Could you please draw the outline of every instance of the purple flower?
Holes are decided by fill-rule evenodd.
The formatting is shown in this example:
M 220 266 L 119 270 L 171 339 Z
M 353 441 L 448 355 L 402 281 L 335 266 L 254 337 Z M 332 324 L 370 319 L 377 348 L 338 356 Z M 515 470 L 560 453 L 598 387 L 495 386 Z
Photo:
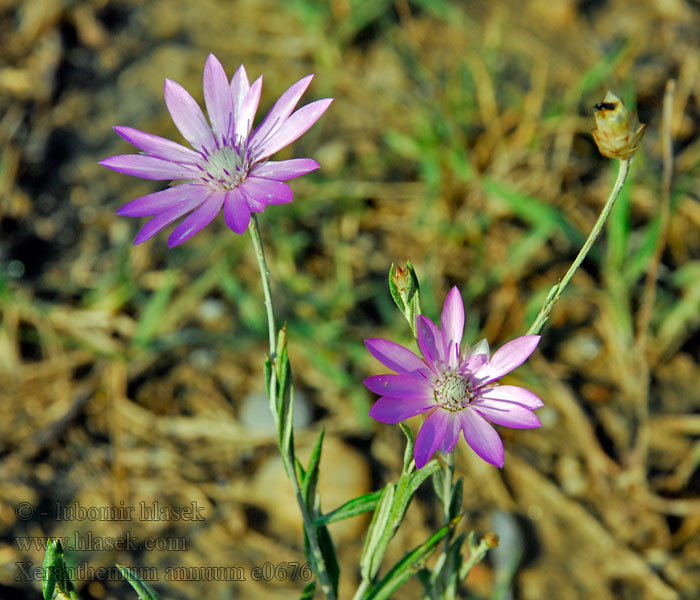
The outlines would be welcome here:
M 187 180 L 185 182 L 131 201 L 118 210 L 117 214 L 133 217 L 153 216 L 137 234 L 134 244 L 143 242 L 188 213 L 170 235 L 167 243 L 171 248 L 187 240 L 211 222 L 223 208 L 225 223 L 236 233 L 243 233 L 249 224 L 251 212 L 262 212 L 267 205 L 292 202 L 292 189 L 283 182 L 320 168 L 316 161 L 306 158 L 277 161 L 266 160 L 271 156 L 303 135 L 324 113 L 333 99 L 318 100 L 292 112 L 313 78 L 310 74 L 294 84 L 281 96 L 261 123 L 250 133 L 261 94 L 262 76 L 250 85 L 244 66 L 240 66 L 229 83 L 222 64 L 210 53 L 205 65 L 203 79 L 204 97 L 210 124 L 190 94 L 176 82 L 166 79 L 164 88 L 165 102 L 175 125 L 193 150 L 169 140 L 128 127 L 113 127 L 119 135 L 144 153 L 113 156 L 99 163 L 121 173 L 152 180 Z
M 499 385 L 495 381 L 523 363 L 537 347 L 540 336 L 530 335 L 519 337 L 507 343 L 491 356 L 487 341 L 483 340 L 473 347 L 460 349 L 465 319 L 462 299 L 458 289 L 454 286 L 446 298 L 441 317 L 441 329 L 424 316 L 417 316 L 417 342 L 423 358 L 404 347 L 388 340 L 377 338 L 364 340 L 373 357 L 397 373 L 369 377 L 364 383 L 371 391 L 381 395 L 368 414 L 380 422 L 394 424 L 419 414 L 427 414 L 416 440 L 414 457 L 417 468 L 422 468 L 437 450 L 447 454 L 453 450 L 462 431 L 468 444 L 484 460 L 501 468 L 504 462 L 504 448 L 499 436 L 489 422 L 513 428 L 534 428 L 542 425 L 533 411 L 543 406 L 541 399 L 529 390 L 511 385 Z

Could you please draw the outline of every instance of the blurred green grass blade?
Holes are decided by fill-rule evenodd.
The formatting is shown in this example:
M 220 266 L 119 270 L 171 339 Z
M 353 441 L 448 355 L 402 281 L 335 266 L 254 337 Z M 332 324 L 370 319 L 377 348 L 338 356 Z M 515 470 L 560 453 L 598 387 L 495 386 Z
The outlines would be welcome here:
M 495 266 L 490 273 L 491 280 L 501 284 L 506 277 L 513 275 L 517 277 L 520 276 L 523 270 L 536 256 L 552 235 L 552 228 L 546 224 L 541 225 L 537 225 L 531 230 L 524 233 L 516 241 L 509 245 L 506 251 L 507 255 L 507 260 Z
M 550 103 L 544 114 L 544 118 L 558 117 L 570 112 L 572 107 L 578 105 L 581 99 L 588 96 L 597 88 L 606 88 L 607 84 L 616 68 L 624 59 L 629 45 L 621 41 L 617 46 L 603 55 L 600 61 L 596 63 L 575 82 L 568 87 L 568 92 L 560 99 Z
M 633 285 L 646 271 L 655 252 L 659 237 L 661 234 L 661 218 L 657 215 L 648 225 L 643 235 L 640 245 L 627 261 L 624 272 L 624 277 L 628 286 Z
M 426 10 L 427 13 L 440 18 L 454 26 L 460 26 L 472 22 L 465 12 L 456 4 L 447 0 L 414 0 L 415 4 Z
M 661 355 L 665 355 L 682 344 L 685 339 L 695 330 L 700 322 L 700 261 L 695 260 L 688 263 L 677 269 L 671 277 L 671 283 L 682 289 L 682 297 L 666 312 L 659 326 L 656 342 L 657 351 Z
M 168 271 L 164 277 L 163 283 L 157 290 L 153 292 L 142 313 L 139 319 L 136 331 L 133 338 L 134 345 L 141 347 L 146 346 L 161 329 L 168 305 L 176 284 L 178 275 L 176 271 Z
M 149 584 L 141 579 L 133 570 L 127 567 L 118 564 L 116 565 L 121 573 L 137 593 L 140 600 L 160 600 L 160 598 Z
M 606 265 L 612 275 L 618 274 L 622 268 L 626 261 L 627 254 L 628 238 L 631 229 L 630 216 L 631 209 L 630 196 L 630 191 L 632 186 L 632 182 L 628 180 L 627 184 L 623 187 L 613 208 L 608 218 L 606 225 L 608 247 L 606 251 Z
M 551 231 L 560 231 L 569 238 L 573 245 L 580 245 L 585 241 L 585 236 L 562 216 L 559 211 L 550 206 L 540 199 L 521 192 L 509 186 L 490 177 L 486 176 L 482 180 L 483 189 L 490 195 L 498 198 L 504 201 L 512 213 L 529 223 L 540 227 L 547 228 Z

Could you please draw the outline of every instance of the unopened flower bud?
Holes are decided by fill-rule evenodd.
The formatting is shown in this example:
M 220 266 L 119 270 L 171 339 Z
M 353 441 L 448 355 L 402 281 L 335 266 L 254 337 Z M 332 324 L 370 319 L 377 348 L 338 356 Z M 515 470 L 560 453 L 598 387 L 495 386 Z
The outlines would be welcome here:
M 493 532 L 489 532 L 482 537 L 482 542 L 490 549 L 498 547 L 499 543 L 499 536 Z
M 391 295 L 400 311 L 402 312 L 412 328 L 414 335 L 416 335 L 415 326 L 416 318 L 420 313 L 419 292 L 420 292 L 418 279 L 411 263 L 407 260 L 407 267 L 402 267 L 392 263 L 389 274 L 389 284 Z
M 390 274 L 390 278 L 399 293 L 403 296 L 407 296 L 411 294 L 413 282 L 411 276 L 411 267 L 407 266 L 403 268 L 399 265 L 392 264 Z
M 604 101 L 596 104 L 593 108 L 595 112 L 596 129 L 591 132 L 601 154 L 606 157 L 620 159 L 629 159 L 637 150 L 645 131 L 646 125 L 639 123 L 636 113 L 628 110 L 620 99 L 609 90 Z

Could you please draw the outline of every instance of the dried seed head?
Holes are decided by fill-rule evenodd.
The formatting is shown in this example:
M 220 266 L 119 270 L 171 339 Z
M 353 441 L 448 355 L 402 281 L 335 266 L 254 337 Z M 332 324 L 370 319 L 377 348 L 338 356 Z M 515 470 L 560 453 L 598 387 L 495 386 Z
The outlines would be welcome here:
M 606 157 L 620 159 L 629 159 L 636 151 L 646 128 L 646 124 L 640 124 L 635 113 L 628 110 L 620 99 L 609 90 L 604 101 L 596 104 L 593 108 L 595 112 L 596 129 L 591 132 L 600 152 Z

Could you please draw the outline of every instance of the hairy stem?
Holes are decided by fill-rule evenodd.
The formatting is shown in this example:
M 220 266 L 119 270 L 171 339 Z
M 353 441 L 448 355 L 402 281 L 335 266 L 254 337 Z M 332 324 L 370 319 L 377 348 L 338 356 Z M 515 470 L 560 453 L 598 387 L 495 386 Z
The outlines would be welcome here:
M 270 408 L 278 428 L 282 427 L 277 418 L 277 407 L 280 400 L 279 394 L 285 391 L 277 389 L 277 338 L 270 283 L 270 276 L 256 217 L 253 213 L 249 228 L 260 272 L 264 294 L 269 333 L 269 352 L 270 362 L 272 366 L 269 393 Z M 301 511 L 306 535 L 309 543 L 309 547 L 314 559 L 318 578 L 324 593 L 331 600 L 335 600 L 335 594 L 326 565 L 321 552 L 313 519 L 303 495 L 295 466 L 293 447 L 293 443 L 286 452 L 281 449 L 284 467 L 293 487 L 295 495 Z
M 538 333 L 547 321 L 552 310 L 565 288 L 585 258 L 597 238 L 619 195 L 625 182 L 629 169 L 631 159 L 620 160 L 618 174 L 615 183 L 606 203 L 592 230 L 571 266 L 561 281 L 552 288 L 548 297 L 527 333 L 529 335 Z
M 451 520 L 450 510 L 453 492 L 453 485 L 455 465 L 454 452 L 448 453 L 445 468 L 444 479 L 443 496 L 444 502 L 443 507 L 444 525 L 448 525 Z M 448 570 L 452 568 L 451 560 L 449 562 L 449 553 L 450 543 L 452 536 L 448 534 L 445 538 L 443 545 L 442 553 L 439 559 L 439 564 L 441 564 L 443 569 L 447 566 Z M 454 600 L 456 591 L 453 580 L 452 573 L 447 574 L 448 587 L 445 591 L 445 600 Z

